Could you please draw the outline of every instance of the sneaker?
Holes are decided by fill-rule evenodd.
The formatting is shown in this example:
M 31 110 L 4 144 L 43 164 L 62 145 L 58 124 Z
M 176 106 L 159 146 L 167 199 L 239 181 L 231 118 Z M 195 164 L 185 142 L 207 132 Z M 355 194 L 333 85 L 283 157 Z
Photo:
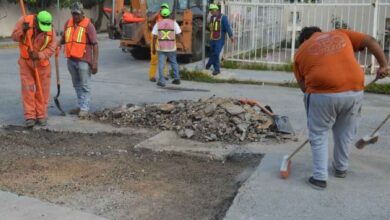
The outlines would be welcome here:
M 165 84 L 161 82 L 157 82 L 157 86 L 163 87 L 167 86 Z
M 338 178 L 345 178 L 347 175 L 347 170 L 344 171 L 338 170 L 334 168 L 334 176 Z
M 78 115 L 80 111 L 80 108 L 73 108 L 75 109 L 71 109 L 69 112 L 69 114 L 74 115 Z
M 89 115 L 88 111 L 85 111 L 81 110 L 78 115 L 79 118 L 82 119 L 87 119 Z
M 220 75 L 220 71 L 213 71 L 212 74 L 214 76 L 218 75 L 219 73 Z
M 36 122 L 36 120 L 34 119 L 27 119 L 25 122 L 26 127 L 29 128 L 33 128 Z
M 172 84 L 180 85 L 181 84 L 180 79 L 174 79 L 172 82 Z
M 312 177 L 310 177 L 307 181 L 308 184 L 313 188 L 317 190 L 323 190 L 327 187 L 327 183 L 326 181 L 318 180 L 317 180 Z
M 205 70 L 209 70 L 211 68 L 211 64 L 206 64 L 205 68 L 207 69 Z
M 39 118 L 41 119 L 37 119 L 36 124 L 40 126 L 46 126 L 47 124 L 47 118 Z
M 157 79 L 153 78 L 148 79 L 152 82 L 156 82 L 156 80 Z

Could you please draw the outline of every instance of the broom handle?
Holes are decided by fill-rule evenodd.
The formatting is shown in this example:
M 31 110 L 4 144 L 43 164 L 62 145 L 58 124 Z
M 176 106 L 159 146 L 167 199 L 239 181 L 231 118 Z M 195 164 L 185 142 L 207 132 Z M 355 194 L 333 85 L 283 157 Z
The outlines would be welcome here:
M 390 114 L 387 115 L 387 116 L 382 122 L 374 131 L 371 135 L 372 136 L 385 124 L 390 117 Z
M 306 141 L 303 143 L 291 154 L 289 156 L 287 159 L 287 161 L 291 159 L 294 155 L 306 145 L 309 141 L 307 138 Z

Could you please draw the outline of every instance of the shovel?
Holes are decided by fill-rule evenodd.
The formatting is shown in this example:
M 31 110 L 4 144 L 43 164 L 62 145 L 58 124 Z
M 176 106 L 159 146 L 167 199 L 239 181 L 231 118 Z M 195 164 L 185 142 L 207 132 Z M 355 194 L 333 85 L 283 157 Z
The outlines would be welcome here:
M 66 114 L 65 112 L 62 108 L 58 99 L 60 94 L 60 85 L 59 70 L 58 51 L 59 53 L 58 48 L 55 55 L 55 62 L 56 76 L 57 90 L 57 94 L 54 98 L 54 101 L 57 108 L 62 113 L 59 115 L 65 116 Z
M 366 145 L 373 144 L 377 142 L 379 138 L 379 134 L 378 132 L 381 127 L 385 124 L 390 117 L 390 113 L 373 132 L 369 135 L 365 136 L 359 140 L 355 143 L 355 147 L 359 149 L 363 149 Z
M 275 127 L 276 127 L 276 132 L 279 132 L 285 134 L 292 134 L 295 132 L 294 131 L 289 120 L 287 116 L 283 116 L 277 115 L 271 112 L 266 108 L 264 106 L 260 105 L 260 103 L 255 100 L 252 100 L 245 99 L 239 101 L 244 104 L 255 105 L 259 107 L 265 113 L 273 118 Z

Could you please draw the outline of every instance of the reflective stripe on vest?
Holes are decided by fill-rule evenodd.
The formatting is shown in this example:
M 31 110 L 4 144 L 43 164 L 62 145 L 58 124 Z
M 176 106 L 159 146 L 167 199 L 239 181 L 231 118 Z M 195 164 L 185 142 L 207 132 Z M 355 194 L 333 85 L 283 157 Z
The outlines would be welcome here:
M 86 18 L 85 18 L 75 27 L 73 20 L 73 18 L 70 18 L 67 23 L 67 26 L 65 32 L 65 47 L 64 54 L 65 52 L 65 57 L 82 58 L 84 55 L 86 51 L 87 38 L 87 34 L 86 30 L 90 22 L 90 19 Z
M 222 32 L 221 25 L 222 15 L 217 15 L 219 16 L 213 16 L 211 17 L 210 30 L 211 31 L 210 35 L 210 39 L 213 40 L 219 40 L 221 38 Z
M 34 43 L 34 39 L 33 38 L 35 26 L 34 23 L 35 15 L 29 15 L 25 17 L 24 22 L 28 22 L 29 24 L 29 29 L 25 35 L 23 35 L 22 40 L 19 44 L 20 54 L 21 57 L 25 59 L 30 59 L 29 52 L 28 54 L 29 48 L 29 46 L 27 40 L 27 36 L 29 36 L 32 42 L 33 43 Z M 44 43 L 40 47 L 39 51 L 42 51 L 47 48 L 47 47 L 52 40 L 53 32 L 54 31 L 44 33 L 45 35 L 45 39 Z M 43 59 L 45 60 L 40 60 L 40 65 L 42 66 L 46 66 L 50 63 L 48 59 Z
M 175 21 L 171 19 L 164 19 L 158 22 L 157 21 L 158 35 L 158 46 L 157 50 L 161 51 L 168 52 L 176 51 L 176 40 L 174 27 L 175 23 Z

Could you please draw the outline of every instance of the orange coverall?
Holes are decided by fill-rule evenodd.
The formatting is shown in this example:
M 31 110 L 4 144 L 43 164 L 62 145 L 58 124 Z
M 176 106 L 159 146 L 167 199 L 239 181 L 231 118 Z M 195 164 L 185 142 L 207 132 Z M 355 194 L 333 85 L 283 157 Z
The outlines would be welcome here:
M 38 33 L 38 26 L 34 25 L 34 34 L 31 40 L 33 45 L 33 50 L 38 52 L 39 60 L 27 59 L 20 57 L 18 61 L 20 68 L 21 89 L 25 119 L 40 119 L 47 118 L 47 113 L 50 90 L 51 68 L 50 62 L 47 66 L 42 66 L 39 61 L 42 60 L 48 60 L 54 54 L 56 47 L 56 41 L 55 34 L 53 34 L 52 38 L 47 47 L 42 50 L 41 49 L 44 44 L 46 35 L 45 32 Z M 24 36 L 23 29 L 23 16 L 15 25 L 12 35 L 13 41 L 21 42 Z M 40 100 L 38 91 L 36 86 L 34 68 L 33 61 L 38 70 L 42 87 L 44 100 Z M 53 33 L 56 33 L 54 29 L 53 27 Z

